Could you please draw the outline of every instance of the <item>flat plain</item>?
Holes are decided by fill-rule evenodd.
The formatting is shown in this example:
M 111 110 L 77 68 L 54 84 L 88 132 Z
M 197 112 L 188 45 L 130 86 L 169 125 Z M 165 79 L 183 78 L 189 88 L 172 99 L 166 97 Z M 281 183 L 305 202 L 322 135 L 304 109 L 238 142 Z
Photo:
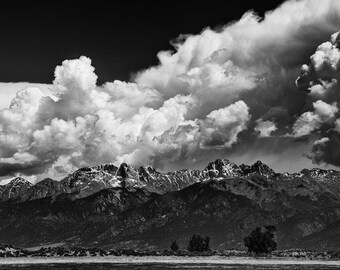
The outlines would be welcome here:
M 329 261 L 317 260 L 295 259 L 250 258 L 234 257 L 220 257 L 216 256 L 208 257 L 176 257 L 172 256 L 156 257 L 151 256 L 147 257 L 123 256 L 118 257 L 114 256 L 106 257 L 94 257 L 72 258 L 43 258 L 39 257 L 31 258 L 2 258 L 0 261 L 0 270 L 18 269 L 23 270 L 30 269 L 34 270 L 53 269 L 75 270 L 86 269 L 100 269 L 104 270 L 113 269 L 134 269 L 138 270 L 155 269 L 220 269 L 256 270 L 263 269 L 286 269 L 319 270 L 340 269 L 340 261 Z

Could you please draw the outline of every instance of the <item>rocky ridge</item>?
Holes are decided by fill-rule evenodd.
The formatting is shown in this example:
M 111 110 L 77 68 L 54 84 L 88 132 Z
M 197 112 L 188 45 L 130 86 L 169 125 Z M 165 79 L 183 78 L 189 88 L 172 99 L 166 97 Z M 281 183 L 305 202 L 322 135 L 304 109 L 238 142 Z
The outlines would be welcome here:
M 277 174 L 265 164 L 259 161 L 251 165 L 237 165 L 225 159 L 219 159 L 208 164 L 204 170 L 182 170 L 174 172 L 162 173 L 149 166 L 136 169 L 126 164 L 117 167 L 112 164 L 108 164 L 80 169 L 58 182 L 50 178 L 33 185 L 22 179 L 18 179 L 0 187 L 0 193 L 3 199 L 0 205 L 0 242 L 10 242 L 16 245 L 26 247 L 48 243 L 63 243 L 68 246 L 76 245 L 109 248 L 158 248 L 166 246 L 175 238 L 182 247 L 192 233 L 212 236 L 212 248 L 243 248 L 243 237 L 256 226 L 273 224 L 279 228 L 277 237 L 280 248 L 299 248 L 330 249 L 339 248 L 340 238 L 340 173 L 334 170 L 306 169 L 294 174 Z
M 145 188 L 152 192 L 163 194 L 167 192 L 180 190 L 194 183 L 207 181 L 211 179 L 230 179 L 239 177 L 243 178 L 252 175 L 258 175 L 263 176 L 270 180 L 276 179 L 297 182 L 301 179 L 301 184 L 309 179 L 317 180 L 314 186 L 318 190 L 323 187 L 328 187 L 336 194 L 340 194 L 339 178 L 340 172 L 332 170 L 313 169 L 309 170 L 305 169 L 298 173 L 291 174 L 287 173 L 282 174 L 276 173 L 264 163 L 258 161 L 251 165 L 237 165 L 226 159 L 218 159 L 210 163 L 202 171 L 198 170 L 181 170 L 173 172 L 160 172 L 151 166 L 142 166 L 137 169 L 124 163 L 117 167 L 112 164 L 107 164 L 90 167 L 81 168 L 60 181 L 56 181 L 48 178 L 34 185 L 20 177 L 16 178 L 9 183 L 0 187 L 0 202 L 11 200 L 14 201 L 23 201 L 58 195 L 64 193 L 77 193 L 78 197 L 85 197 L 107 188 L 124 187 Z

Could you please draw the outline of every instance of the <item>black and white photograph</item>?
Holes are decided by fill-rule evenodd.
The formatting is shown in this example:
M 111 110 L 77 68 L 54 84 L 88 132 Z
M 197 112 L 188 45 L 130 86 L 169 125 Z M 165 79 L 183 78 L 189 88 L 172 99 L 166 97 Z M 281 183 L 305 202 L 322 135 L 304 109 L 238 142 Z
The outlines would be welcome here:
M 209 1 L 171 0 L 153 1 L 113 0 L 109 1 L 5 0 L 0 3 L 0 270 L 93 270 L 190 270 L 195 269 L 210 270 L 323 270 L 340 269 L 340 80 L 340 0 L 213 0 Z

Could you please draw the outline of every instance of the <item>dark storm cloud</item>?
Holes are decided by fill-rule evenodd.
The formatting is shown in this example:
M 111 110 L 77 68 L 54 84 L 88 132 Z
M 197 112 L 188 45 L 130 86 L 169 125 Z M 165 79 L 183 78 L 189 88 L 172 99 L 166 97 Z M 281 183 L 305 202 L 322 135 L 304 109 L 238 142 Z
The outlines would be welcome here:
M 310 154 L 309 155 L 309 156 L 315 163 L 320 164 L 331 164 L 339 167 L 340 165 L 340 138 L 339 133 L 335 132 L 330 132 L 327 137 L 323 137 L 320 139 L 315 141 Z

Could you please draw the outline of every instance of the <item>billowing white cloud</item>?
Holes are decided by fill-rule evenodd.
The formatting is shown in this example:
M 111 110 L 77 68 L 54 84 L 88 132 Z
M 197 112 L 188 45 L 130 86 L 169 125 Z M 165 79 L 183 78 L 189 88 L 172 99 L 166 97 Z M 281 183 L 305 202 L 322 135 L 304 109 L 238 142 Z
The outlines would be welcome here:
M 249 109 L 244 101 L 239 101 L 226 107 L 215 110 L 208 114 L 205 120 L 202 125 L 201 131 L 203 136 L 202 145 L 208 148 L 213 148 L 230 147 L 237 142 L 239 133 L 247 128 L 247 124 L 250 118 Z
M 12 100 L 20 90 L 22 90 L 28 87 L 36 87 L 40 89 L 46 96 L 51 94 L 52 85 L 48 84 L 28 83 L 29 82 L 12 83 L 8 83 L 0 82 L 0 110 L 7 108 L 10 106 Z
M 293 137 L 299 137 L 307 135 L 320 128 L 324 123 L 328 123 L 333 120 L 335 115 L 339 110 L 336 103 L 330 104 L 325 103 L 321 99 L 313 103 L 314 112 L 305 112 L 298 118 L 294 124 L 293 129 Z
M 96 86 L 97 76 L 94 72 L 94 68 L 91 64 L 91 59 L 82 55 L 79 59 L 67 60 L 63 61 L 62 65 L 56 67 L 55 71 L 54 89 L 58 95 L 62 94 L 66 92 L 70 92 L 73 90 L 80 91 L 78 90 L 86 91 L 84 92 L 93 90 Z
M 331 37 L 330 41 L 325 42 L 318 46 L 314 54 L 310 56 L 310 64 L 308 65 L 304 64 L 301 69 L 301 75 L 296 82 L 299 87 L 309 92 L 311 97 L 315 99 L 330 100 L 339 100 L 339 94 L 336 88 L 338 81 L 340 73 L 339 74 L 340 61 L 339 40 L 339 32 L 335 32 Z
M 0 158 L 0 163 L 15 164 L 21 164 L 30 163 L 37 160 L 37 157 L 29 153 L 24 152 L 22 153 L 16 152 L 12 157 L 8 158 Z
M 149 87 L 141 87 L 134 83 L 127 83 L 116 81 L 112 83 L 107 83 L 102 87 L 96 86 L 96 77 L 90 59 L 84 56 L 77 59 L 63 61 L 62 65 L 56 68 L 54 84 L 55 98 L 46 97 L 39 88 L 27 88 L 18 92 L 17 96 L 13 99 L 10 108 L 0 111 L 0 142 L 3 150 L 0 159 L 0 166 L 7 169 L 6 174 L 13 170 L 24 171 L 33 166 L 43 174 L 50 173 L 56 177 L 74 168 L 91 164 L 109 162 L 129 162 L 136 165 L 142 161 L 152 163 L 156 154 L 158 159 L 162 156 L 169 156 L 170 147 L 161 138 L 173 130 L 179 131 L 182 127 L 193 124 L 200 129 L 195 136 L 199 138 L 195 151 L 199 151 L 205 148 L 223 147 L 228 148 L 237 141 L 237 137 L 240 132 L 246 129 L 246 125 L 250 117 L 247 105 L 243 101 L 239 101 L 226 107 L 211 111 L 204 119 L 195 118 L 190 120 L 190 113 L 199 107 L 198 97 L 193 94 L 175 96 L 162 102 L 160 93 Z M 177 145 L 179 149 L 184 147 L 186 134 L 178 134 Z
M 105 105 L 109 105 L 108 109 L 114 113 L 116 117 L 125 118 L 131 117 L 138 113 L 138 109 L 143 106 L 154 107 L 160 103 L 161 97 L 160 93 L 154 89 L 147 87 L 140 87 L 134 83 L 130 83 L 122 82 L 117 80 L 112 83 L 107 83 L 103 86 L 103 90 L 107 91 L 106 95 L 106 102 L 110 102 Z M 103 93 L 100 94 L 104 95 Z
M 208 28 L 198 35 L 187 35 L 174 42 L 176 52 L 163 51 L 158 54 L 160 65 L 141 72 L 135 77 L 138 84 L 154 87 L 168 97 L 174 96 L 180 93 L 194 91 L 191 86 L 203 85 L 208 87 L 212 84 L 222 84 L 226 87 L 230 86 L 230 82 L 224 84 L 225 77 L 233 77 L 234 83 L 241 89 L 245 90 L 254 87 L 255 76 L 264 74 L 271 71 L 274 66 L 280 66 L 280 61 L 286 61 L 292 63 L 298 59 L 298 55 L 311 45 L 306 43 L 316 39 L 315 34 L 319 32 L 326 37 L 324 33 L 332 33 L 336 31 L 338 26 L 336 22 L 338 18 L 334 10 L 340 10 L 340 4 L 336 1 L 328 0 L 324 1 L 321 9 L 319 2 L 315 0 L 308 1 L 288 1 L 275 10 L 267 14 L 263 20 L 252 12 L 247 12 L 238 22 L 228 25 L 218 32 Z M 309 35 L 308 28 L 315 30 L 314 35 Z M 200 77 L 200 80 L 189 81 L 194 77 Z M 284 55 L 284 60 L 278 57 Z M 189 80 L 182 80 L 187 76 Z M 209 72 L 214 68 L 215 72 Z
M 239 101 L 226 107 L 211 112 L 203 119 L 187 120 L 182 122 L 179 126 L 168 129 L 162 135 L 155 138 L 155 141 L 157 145 L 156 150 L 157 155 L 165 156 L 173 161 L 183 159 L 194 159 L 194 157 L 206 150 L 214 150 L 231 148 L 233 144 L 237 143 L 239 133 L 246 129 L 248 122 L 250 119 L 249 108 L 243 101 Z
M 327 141 L 328 143 L 330 139 L 326 137 L 324 137 L 320 139 L 315 141 L 314 144 L 315 145 L 323 145 L 327 143 Z
M 340 101 L 340 88 L 339 83 L 340 67 L 339 32 L 335 32 L 331 37 L 330 41 L 324 42 L 318 46 L 314 54 L 311 55 L 309 65 L 303 65 L 301 69 L 301 75 L 296 82 L 299 87 L 309 93 L 309 100 L 318 100 L 313 103 L 314 112 L 305 112 L 298 118 L 294 125 L 294 136 L 300 136 L 307 135 L 315 131 L 324 137 L 315 141 L 309 156 L 314 162 L 319 163 L 332 164 L 336 166 L 340 166 L 339 159 L 339 146 L 338 133 L 340 130 L 339 123 L 339 112 L 337 105 Z
M 295 137 L 299 137 L 303 136 L 308 135 L 316 129 L 320 127 L 322 123 L 320 117 L 312 112 L 305 112 L 298 118 L 294 124 L 293 129 L 293 136 Z

